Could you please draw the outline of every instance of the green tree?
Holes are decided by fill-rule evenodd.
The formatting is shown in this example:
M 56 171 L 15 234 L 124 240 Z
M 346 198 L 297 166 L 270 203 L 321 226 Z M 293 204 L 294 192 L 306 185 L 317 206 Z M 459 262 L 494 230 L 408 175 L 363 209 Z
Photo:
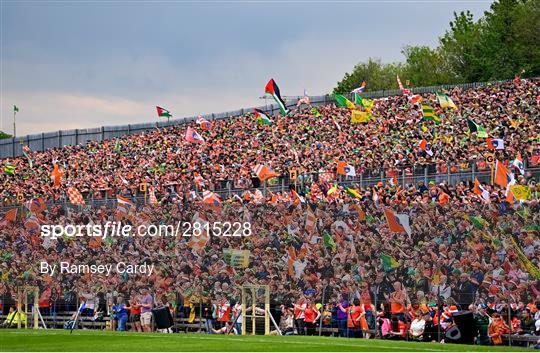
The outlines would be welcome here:
M 343 79 L 337 83 L 337 87 L 334 89 L 334 93 L 348 93 L 361 85 L 362 81 L 368 82 L 367 90 L 373 91 L 385 89 L 397 89 L 396 78 L 396 74 L 400 74 L 403 66 L 401 63 L 397 63 L 383 64 L 380 59 L 369 58 L 367 62 L 357 64 L 351 73 L 346 73 Z
M 485 64 L 486 72 L 484 79 L 507 79 L 523 72 L 529 76 L 537 74 L 540 66 L 540 57 L 539 53 L 540 41 L 540 7 L 537 0 L 500 0 L 493 3 L 490 8 L 484 15 L 485 20 L 484 29 L 480 38 L 480 44 Z
M 11 135 L 10 135 L 6 133 L 5 133 L 2 131 L 0 131 L 0 139 L 10 138 L 13 136 Z
M 509 79 L 517 75 L 531 77 L 540 76 L 540 0 L 496 0 L 482 18 L 475 21 L 470 11 L 454 13 L 454 18 L 449 24 L 449 29 L 439 39 L 439 46 L 433 49 L 425 46 L 405 46 L 401 53 L 406 57 L 403 63 L 384 64 L 380 60 L 370 59 L 366 62 L 357 64 L 351 74 L 347 73 L 334 90 L 335 93 L 349 92 L 360 85 L 364 79 L 368 84 L 366 90 L 396 89 L 395 77 L 398 73 L 403 80 L 409 80 L 413 86 L 423 86 L 443 84 Z
M 449 76 L 454 78 L 454 82 L 472 82 L 481 80 L 484 75 L 484 71 L 479 46 L 478 39 L 481 33 L 481 22 L 474 22 L 473 14 L 469 11 L 459 13 L 459 15 L 454 12 L 454 20 L 450 22 L 450 28 L 439 40 L 439 48 L 449 71 Z
M 426 46 L 407 46 L 402 50 L 402 54 L 405 56 L 406 60 L 403 70 L 402 76 L 411 82 L 411 86 L 425 86 L 445 84 L 455 82 L 455 78 L 451 74 L 446 61 L 440 49 L 432 49 Z

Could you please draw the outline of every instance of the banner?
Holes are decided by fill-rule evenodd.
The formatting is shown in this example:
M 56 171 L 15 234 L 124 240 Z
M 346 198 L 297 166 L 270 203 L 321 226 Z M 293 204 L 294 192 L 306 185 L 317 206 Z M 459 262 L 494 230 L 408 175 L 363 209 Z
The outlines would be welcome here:
M 352 110 L 351 115 L 351 123 L 362 123 L 369 122 L 371 115 L 367 112 L 356 110 Z
M 224 249 L 223 252 L 225 261 L 235 268 L 247 268 L 249 264 L 250 250 L 237 250 L 228 248 L 230 249 Z
M 526 271 L 539 281 L 540 279 L 540 269 L 533 264 L 527 257 L 523 252 L 521 248 L 517 243 L 512 236 L 510 236 L 506 239 L 508 239 L 510 244 L 513 248 L 518 257 L 519 260 L 522 265 L 524 270 Z
M 528 200 L 531 196 L 531 192 L 528 186 L 520 185 L 514 185 L 510 186 L 510 189 L 515 198 L 521 201 Z

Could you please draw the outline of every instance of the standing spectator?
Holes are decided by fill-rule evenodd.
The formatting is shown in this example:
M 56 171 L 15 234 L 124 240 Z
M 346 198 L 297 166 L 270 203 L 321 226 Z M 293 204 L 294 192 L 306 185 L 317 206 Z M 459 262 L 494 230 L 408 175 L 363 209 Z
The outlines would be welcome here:
M 490 345 L 490 338 L 488 334 L 488 329 L 490 321 L 490 317 L 487 315 L 486 308 L 486 304 L 480 304 L 474 312 L 474 319 L 477 331 L 476 340 L 476 344 L 483 345 Z
M 348 308 L 348 318 L 347 322 L 348 332 L 348 336 L 354 338 L 362 338 L 362 325 L 361 321 L 365 314 L 360 305 L 360 301 L 357 297 L 353 301 L 353 305 Z
M 294 306 L 294 315 L 296 327 L 298 335 L 305 335 L 305 328 L 304 321 L 305 317 L 304 312 L 307 306 L 307 304 L 306 300 L 304 296 L 301 296 L 298 301 Z
M 152 313 L 153 305 L 154 301 L 152 295 L 150 295 L 148 288 L 141 288 L 141 295 L 139 304 L 141 309 L 141 322 L 142 328 L 144 332 L 152 332 L 152 328 L 151 324 L 152 320 Z
M 226 297 L 225 295 L 222 295 L 220 300 L 218 304 L 218 313 L 217 317 L 218 327 L 224 327 L 227 322 L 229 322 L 230 318 L 231 310 L 230 303 Z
M 215 303 L 211 300 L 209 299 L 204 307 L 205 329 L 208 334 L 212 334 L 213 332 L 215 320 L 216 319 L 217 307 Z
M 306 303 L 306 307 L 304 311 L 304 319 L 306 330 L 307 335 L 315 335 L 315 331 L 319 317 L 321 316 L 321 314 L 314 303 L 313 303 L 311 299 L 307 299 Z
M 462 309 L 466 310 L 474 300 L 477 287 L 470 281 L 467 273 L 462 273 L 460 276 L 460 280 L 457 286 L 456 291 L 456 297 L 457 303 Z
M 347 336 L 347 332 L 348 308 L 349 306 L 346 294 L 343 294 L 339 303 L 336 305 L 337 309 L 337 316 L 338 332 L 340 337 L 345 337 Z
M 242 316 L 242 306 L 238 300 L 234 305 L 232 311 L 233 315 L 232 320 L 233 320 L 235 329 L 238 334 L 242 334 L 242 329 L 241 331 L 243 317 Z
M 131 305 L 130 306 L 130 319 L 132 326 L 132 330 L 136 332 L 142 332 L 141 321 L 141 306 L 139 303 L 138 295 L 137 297 L 134 292 L 130 300 Z
M 402 284 L 396 280 L 393 285 L 394 290 L 388 298 L 390 305 L 391 314 L 397 316 L 400 321 L 405 321 L 405 310 L 406 306 L 407 296 L 405 292 L 402 288 Z

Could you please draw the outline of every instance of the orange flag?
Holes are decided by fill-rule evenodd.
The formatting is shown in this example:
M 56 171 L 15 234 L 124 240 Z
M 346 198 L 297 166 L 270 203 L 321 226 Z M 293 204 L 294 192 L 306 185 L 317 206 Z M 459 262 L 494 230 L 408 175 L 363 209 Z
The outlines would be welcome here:
M 504 166 L 501 162 L 497 160 L 495 164 L 495 170 L 494 183 L 501 186 L 506 188 L 508 185 L 513 179 L 513 175 L 506 166 Z
M 53 171 L 51 174 L 51 178 L 53 182 L 54 187 L 56 188 L 60 186 L 61 182 L 62 173 L 59 168 L 58 163 L 57 165 L 55 162 Z
M 404 233 L 406 232 L 404 228 L 400 223 L 393 210 L 386 208 L 384 210 L 385 217 L 386 217 L 389 228 L 392 232 L 399 233 Z
M 16 208 L 12 208 L 14 209 L 9 210 L 5 213 L 3 218 L 3 222 L 5 221 L 14 222 L 16 219 L 18 213 L 18 209 Z
M 263 182 L 270 178 L 279 176 L 279 174 L 278 174 L 268 167 L 264 166 L 266 165 L 258 164 L 260 165 L 256 165 L 253 169 L 253 171 L 262 182 Z

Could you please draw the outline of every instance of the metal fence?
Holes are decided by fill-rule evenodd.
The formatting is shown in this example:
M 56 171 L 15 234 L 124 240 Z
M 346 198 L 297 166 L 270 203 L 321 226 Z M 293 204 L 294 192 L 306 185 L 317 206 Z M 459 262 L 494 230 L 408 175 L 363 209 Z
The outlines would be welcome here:
M 396 173 L 395 180 L 403 187 L 423 183 L 427 186 L 431 181 L 437 184 L 444 183 L 451 185 L 455 185 L 463 181 L 470 182 L 477 178 L 480 182 L 490 184 L 492 180 L 492 171 L 489 169 L 477 170 L 474 163 L 471 168 L 457 172 L 438 173 L 429 166 L 410 168 L 410 174 L 402 170 Z M 234 181 L 230 180 L 214 184 L 213 192 L 217 194 L 223 199 L 227 199 L 236 195 L 241 196 L 247 191 L 253 192 L 259 188 L 265 196 L 270 192 L 286 192 L 293 186 L 301 193 L 313 182 L 319 182 L 322 173 L 307 173 L 298 175 L 297 180 L 291 180 L 288 175 L 276 177 L 264 184 L 243 188 L 234 187 Z M 381 183 L 387 184 L 394 178 L 388 176 L 385 170 L 381 169 L 380 171 L 368 170 L 354 177 L 338 176 L 338 184 L 344 187 L 365 188 Z M 98 207 L 102 206 L 115 207 L 117 201 L 116 194 L 110 194 L 105 190 L 101 190 L 98 198 L 93 190 L 82 192 L 87 206 Z M 137 204 L 145 204 L 148 200 L 148 196 L 138 188 L 133 188 L 132 200 Z M 78 208 L 70 203 L 65 194 L 63 200 L 56 202 L 47 202 L 47 206 L 60 205 L 65 208 Z M 15 206 L 22 206 L 14 199 L 9 203 L 0 201 L 0 211 L 4 212 Z M 540 178 L 540 167 L 526 169 L 535 178 Z M 259 180 L 254 177 L 254 181 Z
M 0 139 L 0 158 L 12 158 L 22 155 L 22 145 L 28 145 L 32 151 L 42 151 L 54 148 L 59 148 L 70 145 L 83 145 L 90 141 L 103 141 L 131 134 L 136 134 L 153 129 L 183 124 L 196 120 L 196 117 L 186 117 L 167 121 L 111 126 L 105 126 L 94 128 L 63 130 L 4 139 Z M 507 81 L 495 81 L 491 82 L 480 82 L 451 85 L 447 85 L 413 88 L 414 93 L 426 93 L 455 88 L 470 89 Z M 225 119 L 243 115 L 248 112 L 252 112 L 254 108 L 244 108 L 235 111 L 207 114 L 202 116 L 208 120 Z M 403 94 L 399 90 L 383 90 L 363 93 L 363 97 L 370 98 L 378 98 Z M 329 95 L 309 97 L 312 105 L 317 106 L 328 104 L 335 102 L 334 96 Z M 272 113 L 279 111 L 277 104 L 268 104 L 256 108 Z M 294 107 L 300 97 L 288 97 L 288 107 Z

